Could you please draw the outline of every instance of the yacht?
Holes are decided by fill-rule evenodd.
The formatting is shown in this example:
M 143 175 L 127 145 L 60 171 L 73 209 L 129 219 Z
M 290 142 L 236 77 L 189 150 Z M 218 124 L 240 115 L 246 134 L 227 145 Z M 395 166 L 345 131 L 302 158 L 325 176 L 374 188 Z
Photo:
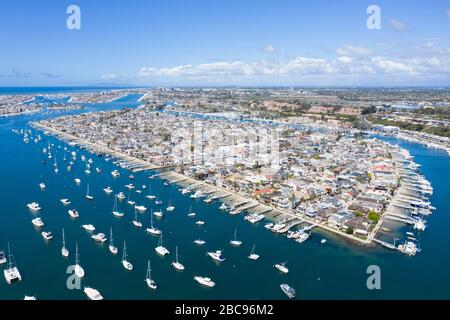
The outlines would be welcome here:
M 120 172 L 119 174 L 118 170 L 115 170 L 111 172 L 111 175 L 115 178 L 119 177 L 120 176 Z
M 97 242 L 103 243 L 107 241 L 107 239 L 104 233 L 99 233 L 91 236 L 92 238 L 93 239 Z
M 115 216 L 120 218 L 124 216 L 124 213 L 123 213 L 118 210 L 118 204 L 117 202 L 118 196 L 116 196 L 115 199 L 114 203 L 113 208 L 112 214 Z
M 184 189 L 181 189 L 181 193 L 184 195 L 185 194 L 190 193 L 190 189 L 186 188 L 182 188 Z
M 206 223 L 204 221 L 200 220 L 195 223 L 199 226 L 202 226 Z
M 221 210 L 227 210 L 228 208 L 228 207 L 225 203 L 221 203 L 223 204 L 218 208 Z
M 44 183 L 40 183 L 39 186 L 41 190 L 45 190 L 46 189 L 46 185 Z
M 163 256 L 168 255 L 170 253 L 168 249 L 163 246 L 163 241 L 162 236 L 161 234 L 158 242 L 158 246 L 155 249 L 155 251 L 159 254 Z
M 32 224 L 37 227 L 40 228 L 44 226 L 44 222 L 40 219 L 42 218 L 36 218 L 32 220 Z
M 62 229 L 62 243 L 63 245 L 61 249 L 61 253 L 63 257 L 67 257 L 69 256 L 69 252 L 67 248 L 66 247 L 65 240 L 65 236 L 64 229 Z
M 142 222 L 140 222 L 138 218 L 137 210 L 135 207 L 135 219 L 131 222 L 133 223 L 135 227 L 141 228 L 143 226 Z
M 0 265 L 2 265 L 6 263 L 7 261 L 6 255 L 5 255 L 4 251 L 1 251 L 0 249 Z
M 326 239 L 322 239 L 321 242 L 321 244 L 326 244 L 327 240 Z
M 154 290 L 157 289 L 157 285 L 155 281 L 152 279 L 151 278 L 151 271 L 150 260 L 148 260 L 148 264 L 146 278 L 145 280 L 149 288 L 154 289 Z
M 164 217 L 163 216 L 163 215 L 162 211 L 156 211 L 152 214 L 160 218 Z
M 287 284 L 281 284 L 280 287 L 284 294 L 286 294 L 287 297 L 291 299 L 295 298 L 296 293 L 295 289 L 294 289 Z
M 124 240 L 123 256 L 121 261 L 123 266 L 126 270 L 131 271 L 133 270 L 133 265 L 129 262 L 127 260 L 126 246 L 126 242 Z
M 32 296 L 25 295 L 23 300 L 35 301 L 36 299 L 36 297 Z
M 209 287 L 213 287 L 215 286 L 215 282 L 213 282 L 210 278 L 206 277 L 196 276 L 195 275 L 194 280 L 203 285 Z
M 264 226 L 264 227 L 269 230 L 273 230 L 272 229 L 274 225 L 273 223 L 269 223 Z
M 32 211 L 40 211 L 42 209 L 38 203 L 36 202 L 32 202 L 34 203 L 27 204 L 27 207 Z
M 260 257 L 259 255 L 255 253 L 255 244 L 254 244 L 251 251 L 250 255 L 248 257 L 249 259 L 254 260 L 255 260 L 255 261 L 259 259 Z
M 184 265 L 179 262 L 178 259 L 178 248 L 176 245 L 176 259 L 172 264 L 172 266 L 176 269 L 181 271 L 185 269 Z
M 103 300 L 103 297 L 98 290 L 95 289 L 90 287 L 85 287 L 84 289 L 84 293 L 87 295 L 90 300 Z
M 98 174 L 102 173 L 102 169 L 97 167 L 96 170 L 96 171 Z
M 65 206 L 69 205 L 72 203 L 67 199 L 61 199 L 60 202 Z
M 156 235 L 161 235 L 162 231 L 158 229 L 153 226 L 153 214 L 150 215 L 151 219 L 151 224 L 150 228 L 147 228 L 146 231 L 151 234 Z
M 79 217 L 79 212 L 77 210 L 73 209 L 74 210 L 68 210 L 68 215 L 69 213 L 70 217 L 74 218 L 74 219 Z
M 280 272 L 285 273 L 285 274 L 289 272 L 289 269 L 284 265 L 288 262 L 282 262 L 284 263 L 275 264 L 274 267 L 280 271 Z
M 4 275 L 7 282 L 9 284 L 16 281 L 21 281 L 22 279 L 21 275 L 19 270 L 15 264 L 13 256 L 12 256 L 9 243 L 8 244 L 8 268 L 4 270 Z
M 197 245 L 204 245 L 206 242 L 204 240 L 198 239 L 193 242 Z
M 52 240 L 53 238 L 53 236 L 51 232 L 46 232 L 44 231 L 41 233 L 43 238 L 46 240 Z
M 108 187 L 103 189 L 104 192 L 109 195 L 110 194 L 113 192 L 112 188 L 108 186 Z
M 197 190 L 194 194 L 190 195 L 190 198 L 196 199 L 200 198 L 204 196 L 203 192 L 198 190 L 198 192 Z
M 114 246 L 113 237 L 112 227 L 110 230 L 110 235 L 109 250 L 112 254 L 116 255 L 118 252 L 118 248 Z
M 238 240 L 237 239 L 237 231 L 235 227 L 234 235 L 234 239 L 230 241 L 230 244 L 234 246 L 241 246 L 242 242 Z
M 134 180 L 135 178 L 135 176 L 131 174 L 129 175 L 129 179 Z
M 221 262 L 225 261 L 225 258 L 222 257 L 222 252 L 221 250 L 217 250 L 214 252 L 207 252 L 207 256 L 208 254 L 213 260 Z
M 82 155 L 81 158 L 82 161 L 84 162 L 86 159 L 85 155 Z
M 77 185 L 80 185 L 81 184 L 81 180 L 79 178 L 75 178 L 74 181 Z
M 421 219 L 418 219 L 414 224 L 414 229 L 420 231 L 425 231 L 426 227 L 425 221 Z
M 87 186 L 86 199 L 88 200 L 92 200 L 95 198 L 90 194 L 89 190 L 90 192 L 89 183 Z
M 83 228 L 87 231 L 93 232 L 93 230 L 94 232 L 96 228 L 91 224 L 86 224 L 82 225 L 82 227 Z
M 120 192 L 116 195 L 117 199 L 122 200 L 124 200 L 126 198 L 123 192 Z
M 137 206 L 135 206 L 135 208 L 138 212 L 143 213 L 147 211 L 147 208 L 145 206 L 141 205 Z

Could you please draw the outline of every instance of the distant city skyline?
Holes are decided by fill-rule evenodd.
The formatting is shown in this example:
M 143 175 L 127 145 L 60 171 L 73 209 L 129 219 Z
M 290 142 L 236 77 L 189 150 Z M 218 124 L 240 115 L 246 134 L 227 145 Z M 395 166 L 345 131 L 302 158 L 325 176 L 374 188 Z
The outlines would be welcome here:
M 351 0 L 337 3 L 323 0 L 311 2 L 290 0 L 280 1 L 233 0 L 221 1 L 105 1 L 72 0 L 50 1 L 3 0 L 0 10 L 0 40 L 3 45 L 0 55 L 0 86 L 74 86 L 97 85 L 170 86 L 295 86 L 299 87 L 384 86 L 448 86 L 450 82 L 450 3 L 443 1 L 361 1 Z M 67 9 L 71 5 L 77 5 L 81 10 L 81 30 L 71 30 L 66 27 Z M 368 30 L 366 23 L 370 15 L 366 11 L 371 4 L 381 9 L 381 30 Z

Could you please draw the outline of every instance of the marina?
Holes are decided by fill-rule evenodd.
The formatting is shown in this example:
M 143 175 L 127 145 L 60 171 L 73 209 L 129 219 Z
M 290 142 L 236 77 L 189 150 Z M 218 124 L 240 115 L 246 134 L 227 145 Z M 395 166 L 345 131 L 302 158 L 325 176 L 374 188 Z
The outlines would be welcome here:
M 75 262 L 75 271 L 88 283 L 99 290 L 104 298 L 155 299 L 192 297 L 200 298 L 268 298 L 285 299 L 285 295 L 279 284 L 288 283 L 298 290 L 304 299 L 320 297 L 327 291 L 327 298 L 341 298 L 341 290 L 331 288 L 330 284 L 336 282 L 329 275 L 331 265 L 333 275 L 355 275 L 364 283 L 366 270 L 361 269 L 360 259 L 364 259 L 365 264 L 380 263 L 385 272 L 395 274 L 399 282 L 409 284 L 414 271 L 408 266 L 412 264 L 422 264 L 430 260 L 429 255 L 439 254 L 446 258 L 446 253 L 430 249 L 429 239 L 443 231 L 436 222 L 447 218 L 439 213 L 446 190 L 435 180 L 443 175 L 436 168 L 424 162 L 423 153 L 432 152 L 447 166 L 449 161 L 436 150 L 431 151 L 422 146 L 407 144 L 417 161 L 423 164 L 420 170 L 432 183 L 434 191 L 430 199 L 436 210 L 429 217 L 421 215 L 430 225 L 422 237 L 414 231 L 414 223 L 407 227 L 398 221 L 385 220 L 376 240 L 392 244 L 395 236 L 396 251 L 382 249 L 381 246 L 360 248 L 326 232 L 326 228 L 319 228 L 277 209 L 250 201 L 229 191 L 211 187 L 175 173 L 152 171 L 134 172 L 134 179 L 129 179 L 129 172 L 106 158 L 48 135 L 42 135 L 45 147 L 51 146 L 52 157 L 58 161 L 60 170 L 55 174 L 53 165 L 43 164 L 42 144 L 26 144 L 10 130 L 19 126 L 25 127 L 30 118 L 7 118 L 0 129 L 4 130 L 0 143 L 7 151 L 12 143 L 21 163 L 21 173 L 11 169 L 3 158 L 1 170 L 5 177 L 15 175 L 27 180 L 17 182 L 29 186 L 29 194 L 21 203 L 8 203 L 9 210 L 17 212 L 17 219 L 7 221 L 5 215 L 0 218 L 6 227 L 3 238 L 11 241 L 18 261 L 22 280 L 7 288 L 5 280 L 0 286 L 2 298 L 22 299 L 26 292 L 33 292 L 41 299 L 60 297 L 67 299 L 86 299 L 84 291 L 68 290 L 65 285 L 67 266 Z M 131 180 L 137 186 L 146 185 L 165 205 L 159 205 L 142 193 L 132 192 L 132 199 L 149 210 L 137 214 L 144 227 L 140 231 L 131 224 L 135 217 L 135 206 L 118 203 L 124 215 L 122 219 L 116 219 L 111 213 L 115 195 L 102 191 L 108 184 L 114 191 L 127 193 L 125 187 Z M 158 219 L 158 226 L 164 234 L 164 247 L 178 249 L 184 265 L 189 266 L 184 272 L 176 273 L 170 265 L 176 257 L 165 259 L 152 250 L 141 249 L 158 247 L 158 237 L 150 237 L 146 229 L 152 225 L 151 212 L 165 211 L 170 202 L 176 209 Z M 126 256 L 115 256 L 105 247 L 95 244 L 88 232 L 109 230 L 114 228 L 114 241 L 126 241 Z M 55 240 L 46 242 L 29 221 L 38 217 L 45 221 L 46 232 L 55 231 Z M 27 255 L 28 250 L 32 250 L 51 263 L 48 273 L 34 270 L 32 257 Z M 151 292 L 142 279 L 148 267 L 148 258 L 152 261 L 151 269 L 158 278 L 158 290 Z M 412 232 L 421 242 L 421 251 L 410 261 L 409 252 L 415 252 L 404 236 L 407 232 Z M 288 237 L 291 227 L 294 232 L 298 229 L 311 234 L 310 239 L 300 245 Z M 414 293 L 386 283 L 385 296 L 409 296 Z M 371 299 L 372 293 L 358 288 L 358 284 L 351 284 L 345 298 L 364 296 Z M 56 232 L 64 228 L 66 246 L 75 255 L 67 261 L 61 257 L 61 234 Z M 414 286 L 426 287 L 433 277 L 437 277 L 440 269 L 436 267 L 437 272 L 421 274 Z M 64 147 L 78 155 L 69 172 L 64 165 Z M 80 160 L 82 155 L 93 160 L 93 166 L 103 168 L 102 173 L 85 173 L 86 163 Z M 289 273 L 278 275 L 272 266 L 289 259 Z M 418 207 L 417 212 L 426 212 L 425 203 L 397 201 L 398 205 Z M 206 252 L 222 251 L 219 259 L 226 259 L 222 264 L 212 263 Z M 19 185 L 2 188 L 4 196 L 16 197 Z M 124 272 L 120 259 L 128 262 L 128 255 L 133 259 L 133 272 Z M 236 239 L 243 242 L 240 247 L 230 248 L 229 241 L 235 239 L 234 230 L 238 230 Z M 73 220 L 66 212 L 76 207 L 80 214 L 78 220 Z M 263 226 L 271 220 L 278 232 L 270 232 Z M 9 230 L 20 230 L 26 242 L 22 242 Z M 56 279 L 44 287 L 41 279 L 50 275 Z M 58 199 L 70 199 L 70 208 L 64 207 Z M 125 298 L 120 289 L 126 286 L 132 286 Z M 255 254 L 255 241 L 259 258 L 257 263 L 249 255 Z M 117 281 L 111 283 L 104 270 L 113 275 Z M 446 294 L 442 283 L 442 288 L 438 285 L 436 294 Z M 325 233 L 328 240 L 326 247 L 320 244 Z M 237 215 L 228 214 L 222 209 L 237 210 Z M 180 188 L 192 187 L 188 193 L 182 194 Z M 40 190 L 39 183 L 46 183 L 45 193 Z M 186 215 L 195 211 L 197 221 Z M 39 202 L 38 206 L 26 207 L 33 201 Z M 115 177 L 110 174 L 114 169 L 120 173 Z M 195 225 L 195 221 L 205 222 L 201 227 Z M 213 200 L 209 203 L 204 203 L 205 196 Z M 238 293 L 233 283 L 240 283 Z M 405 254 L 398 253 L 400 244 Z M 86 194 L 94 198 L 86 202 Z M 262 219 L 250 224 L 250 219 Z M 38 135 L 34 129 L 29 136 Z M 409 272 L 398 272 L 405 267 Z M 382 228 L 392 230 L 387 234 Z M 191 196 L 201 190 L 195 198 Z M 258 290 L 252 290 L 257 283 Z

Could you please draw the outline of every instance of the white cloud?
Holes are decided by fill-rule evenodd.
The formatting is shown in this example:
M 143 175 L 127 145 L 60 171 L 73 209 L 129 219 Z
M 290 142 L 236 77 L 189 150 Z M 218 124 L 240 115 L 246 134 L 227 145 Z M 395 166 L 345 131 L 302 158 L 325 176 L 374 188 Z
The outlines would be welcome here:
M 406 82 L 416 79 L 434 79 L 439 78 L 450 82 L 450 49 L 439 48 L 434 46 L 430 47 L 422 43 L 423 51 L 405 52 L 397 57 L 389 56 L 373 55 L 371 50 L 366 48 L 348 45 L 337 49 L 336 53 L 345 53 L 349 55 L 338 55 L 334 58 L 325 59 L 320 57 L 292 57 L 282 62 L 270 60 L 263 60 L 251 62 L 237 61 L 222 61 L 210 63 L 190 64 L 161 68 L 151 67 L 144 67 L 139 71 L 140 76 L 150 80 L 185 81 L 194 81 L 214 83 L 247 83 L 254 84 L 263 82 L 272 84 L 293 82 L 298 83 L 302 81 L 309 82 L 320 81 L 329 83 L 345 84 L 346 78 L 355 81 L 365 81 L 370 77 L 380 82 L 388 78 Z M 425 80 L 423 84 L 429 84 Z
M 392 28 L 398 31 L 402 31 L 402 30 L 406 29 L 406 25 L 405 23 L 395 19 L 390 19 L 389 22 Z
M 341 56 L 367 56 L 372 54 L 372 51 L 368 48 L 362 47 L 360 46 L 344 45 L 341 47 L 336 49 L 336 53 Z
M 338 61 L 345 64 L 349 64 L 352 63 L 353 59 L 347 56 L 343 56 L 341 57 L 340 57 L 336 60 Z
M 269 53 L 273 53 L 277 50 L 270 44 L 268 44 L 264 49 L 265 52 Z
M 113 80 L 117 78 L 118 76 L 115 74 L 109 73 L 108 73 L 101 75 L 100 79 L 101 78 L 103 80 Z

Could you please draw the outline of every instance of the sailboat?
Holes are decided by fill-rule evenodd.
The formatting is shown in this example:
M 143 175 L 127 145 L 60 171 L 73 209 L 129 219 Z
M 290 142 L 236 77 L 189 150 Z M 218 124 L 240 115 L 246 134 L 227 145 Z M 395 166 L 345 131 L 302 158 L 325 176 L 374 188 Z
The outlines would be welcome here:
M 162 235 L 161 233 L 158 243 L 158 245 L 155 249 L 156 252 L 161 255 L 164 256 L 170 253 L 168 249 L 163 246 L 163 242 Z
M 196 213 L 194 212 L 192 212 L 192 206 L 191 206 L 187 215 L 189 217 L 195 217 L 196 215 Z
M 230 244 L 234 246 L 239 246 L 243 243 L 241 241 L 237 240 L 237 231 L 235 227 L 234 238 L 234 239 L 230 241 Z
M 151 185 L 149 185 L 148 194 L 146 197 L 148 198 L 146 199 L 153 200 L 157 197 L 153 195 L 151 193 Z
M 151 224 L 150 228 L 147 228 L 146 231 L 151 234 L 156 235 L 161 235 L 162 231 L 158 229 L 153 226 L 153 211 L 150 216 L 151 216 Z
M 8 284 L 10 284 L 15 281 L 21 281 L 22 279 L 21 275 L 17 267 L 14 262 L 14 259 L 11 253 L 10 246 L 9 242 L 8 245 L 8 268 L 4 270 L 4 275 L 6 280 Z
M 249 259 L 254 260 L 258 260 L 260 256 L 259 255 L 255 253 L 255 244 L 254 244 L 251 251 L 250 255 L 248 257 Z
M 172 263 L 172 265 L 175 269 L 179 270 L 183 270 L 186 268 L 182 265 L 184 264 L 179 263 L 178 258 L 178 246 L 176 246 L 176 258 L 175 262 Z
M 61 251 L 61 253 L 63 257 L 67 257 L 69 256 L 69 252 L 67 248 L 66 249 L 65 240 L 65 236 L 64 229 L 62 229 L 62 241 L 63 245 Z
M 131 271 L 133 270 L 133 265 L 129 262 L 127 260 L 126 246 L 126 242 L 124 240 L 123 256 L 121 261 L 123 266 L 126 270 Z
M 112 254 L 116 255 L 118 252 L 118 248 L 114 246 L 113 237 L 113 232 L 111 227 L 110 232 L 110 237 L 109 250 Z
M 114 200 L 113 210 L 112 214 L 115 216 L 120 218 L 124 216 L 124 213 L 120 212 L 118 209 L 117 196 L 115 196 L 115 202 Z
M 85 276 L 85 272 L 83 268 L 81 266 L 79 262 L 79 254 L 78 249 L 78 245 L 76 242 L 76 251 L 75 270 L 74 268 L 75 273 L 78 278 L 83 278 Z
M 90 187 L 89 189 L 89 185 L 88 183 L 87 188 L 86 199 L 89 200 L 93 200 L 94 198 L 90 193 L 89 191 Z
M 159 193 L 156 198 L 155 203 L 157 205 L 161 205 L 162 204 L 162 200 L 159 200 Z
M 131 199 L 131 191 L 130 189 L 128 197 L 128 201 L 127 201 L 129 205 L 135 205 L 136 204 L 134 200 L 133 202 Z
M 157 289 L 157 286 L 155 281 L 151 279 L 151 273 L 150 260 L 148 260 L 148 266 L 147 271 L 146 278 L 145 280 L 149 288 L 153 289 Z
M 132 222 L 134 225 L 135 226 L 139 228 L 143 227 L 142 226 L 142 221 L 141 223 L 138 219 L 137 209 L 135 207 L 135 218 Z

